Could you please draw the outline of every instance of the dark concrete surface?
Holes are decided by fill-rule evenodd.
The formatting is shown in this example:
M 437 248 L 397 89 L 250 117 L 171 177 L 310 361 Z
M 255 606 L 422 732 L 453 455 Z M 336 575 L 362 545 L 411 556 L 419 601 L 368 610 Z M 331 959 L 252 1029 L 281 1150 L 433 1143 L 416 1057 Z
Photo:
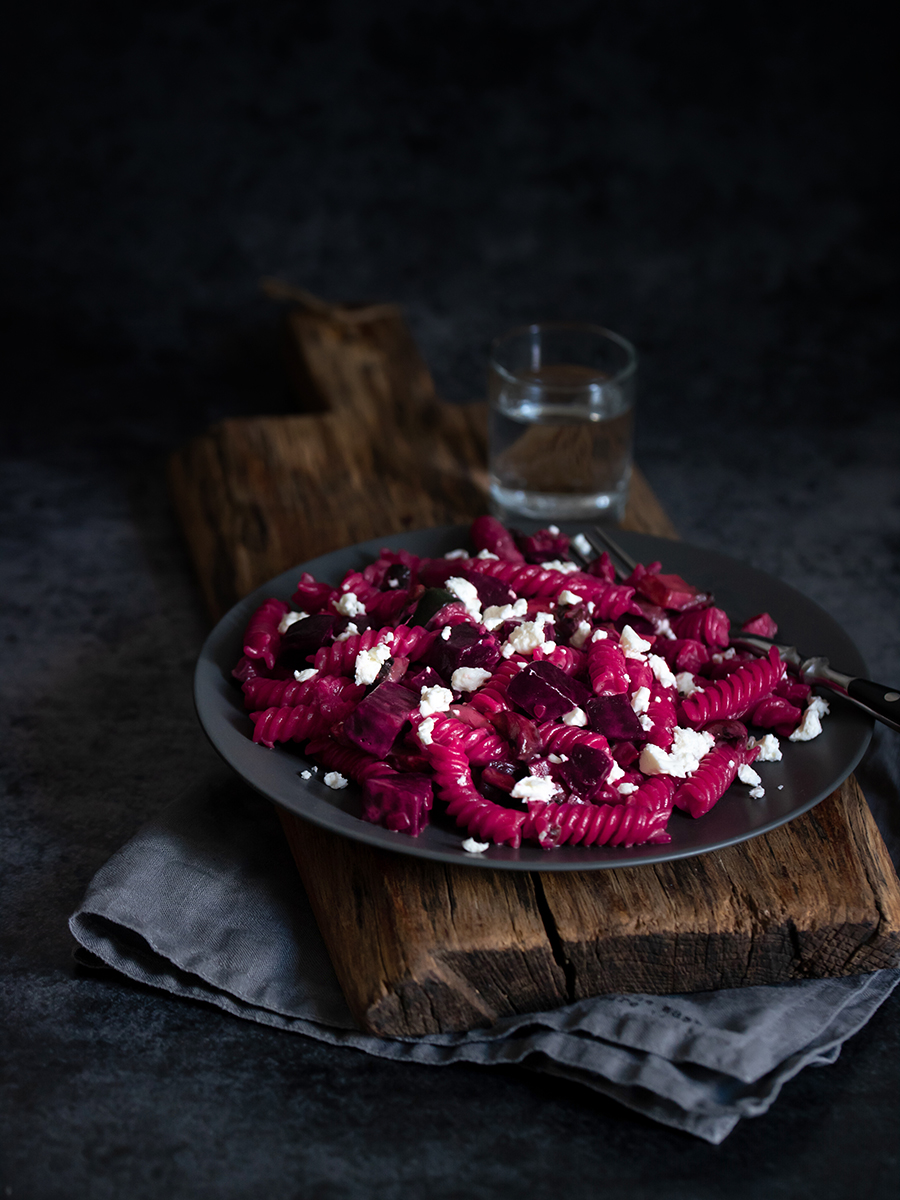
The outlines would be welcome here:
M 425 2 L 63 4 L 50 0 L 7 18 L 0 75 L 9 138 L 2 160 L 2 642 L 0 1094 L 3 1195 L 17 1197 L 499 1197 L 831 1198 L 896 1195 L 898 999 L 888 1002 L 833 1066 L 794 1079 L 767 1116 L 743 1123 L 718 1149 L 647 1122 L 591 1094 L 522 1071 L 400 1066 L 255 1026 L 121 981 L 75 974 L 66 922 L 96 867 L 150 814 L 212 762 L 191 710 L 190 672 L 207 625 L 164 490 L 163 459 L 172 446 L 225 414 L 289 411 L 292 398 L 278 358 L 276 313 L 256 290 L 259 275 L 277 274 L 329 297 L 401 301 L 446 397 L 476 397 L 491 335 L 521 320 L 559 316 L 598 319 L 633 339 L 642 353 L 638 458 L 685 538 L 742 557 L 800 587 L 843 623 L 884 682 L 900 682 L 900 424 L 896 380 L 896 175 L 892 44 L 874 6 L 634 2 Z M 859 775 L 895 858 L 900 846 L 898 735 L 880 730 Z

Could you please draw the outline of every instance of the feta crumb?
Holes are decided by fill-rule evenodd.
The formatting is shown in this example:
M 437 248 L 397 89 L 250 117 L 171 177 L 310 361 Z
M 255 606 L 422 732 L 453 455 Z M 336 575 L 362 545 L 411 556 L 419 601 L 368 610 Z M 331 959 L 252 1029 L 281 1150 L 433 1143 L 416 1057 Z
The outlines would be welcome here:
M 508 620 L 519 619 L 527 613 L 528 603 L 526 599 L 518 599 L 512 604 L 497 606 L 488 606 L 484 611 L 482 621 L 489 633 Z
M 434 744 L 432 735 L 435 725 L 435 721 L 434 717 L 428 717 L 426 720 L 422 721 L 417 730 L 417 737 L 421 744 L 426 745 Z
M 476 622 L 480 622 L 482 617 L 481 606 L 477 590 L 471 582 L 461 577 L 452 576 L 448 578 L 445 585 L 447 590 L 457 598 L 464 606 L 467 612 Z
M 501 651 L 503 657 L 508 658 L 514 653 L 525 655 L 532 654 L 535 649 L 544 642 L 543 624 L 536 621 L 528 621 L 523 623 L 511 632 Z
M 734 647 L 729 647 L 727 650 L 713 654 L 711 657 L 711 661 L 718 664 L 735 658 L 736 654 L 736 651 Z
M 625 771 L 614 760 L 606 781 L 609 785 L 624 777 Z
M 568 589 L 564 589 L 557 597 L 557 604 L 568 605 L 577 605 L 582 602 L 582 598 Z
M 591 632 L 591 626 L 589 622 L 582 620 L 569 640 L 569 645 L 576 649 L 581 649 L 584 645 Z
M 460 667 L 453 672 L 451 678 L 451 685 L 454 690 L 465 692 L 473 692 L 482 686 L 491 678 L 492 672 L 484 668 L 474 667 Z
M 339 599 L 333 601 L 333 606 L 340 615 L 350 617 L 365 614 L 366 610 L 365 605 L 359 601 L 356 594 L 352 591 L 348 591 L 342 595 Z
M 491 552 L 485 548 L 479 551 L 476 557 L 481 560 L 492 560 L 499 561 L 499 556 Z
M 749 793 L 750 797 L 757 799 L 762 798 L 765 794 L 765 789 L 761 786 L 752 787 Z
M 547 755 L 548 761 L 553 763 L 558 764 L 562 763 L 563 759 L 558 755 L 553 753 Z
M 753 787 L 758 787 L 761 783 L 761 779 L 757 772 L 750 766 L 746 764 L 742 764 L 738 769 L 737 776 L 740 781 Z
M 544 570 L 553 570 L 564 574 L 568 574 L 579 571 L 580 567 L 576 563 L 560 560 L 551 560 L 540 563 L 540 567 Z
M 778 738 L 772 733 L 768 733 L 758 740 L 752 737 L 748 739 L 749 747 L 759 746 L 760 752 L 757 758 L 756 762 L 775 762 L 783 759 Z
M 469 557 L 469 554 L 467 550 L 459 548 L 460 549 L 455 549 L 445 553 L 444 558 L 448 560 L 465 559 Z
M 631 699 L 631 706 L 635 714 L 639 715 L 648 712 L 651 693 L 649 687 L 643 686 L 635 691 Z
M 374 682 L 381 668 L 390 656 L 390 648 L 383 643 L 379 643 L 367 650 L 359 651 L 355 661 L 355 683 L 368 685 Z
M 545 641 L 541 647 L 544 652 L 545 656 L 551 653 L 556 650 L 557 646 L 555 641 Z
M 554 618 L 553 614 L 545 611 L 540 611 L 535 615 L 533 619 L 536 624 L 542 625 L 554 622 Z
M 596 642 L 606 640 L 609 636 L 608 630 L 598 629 L 593 632 L 591 638 L 591 642 Z
M 312 773 L 308 770 L 303 770 L 300 774 L 302 779 L 307 780 L 312 777 Z
M 581 708 L 576 706 L 570 711 L 562 716 L 562 723 L 570 726 L 583 727 L 587 725 L 587 717 L 585 713 Z
M 490 844 L 489 842 L 480 842 L 471 837 L 464 840 L 462 844 L 462 849 L 466 852 L 472 854 L 482 853 L 488 849 Z
M 324 777 L 324 781 L 326 785 L 334 790 L 341 790 L 348 786 L 348 779 L 336 771 L 328 772 Z
M 819 696 L 811 696 L 800 724 L 794 732 L 788 736 L 791 742 L 809 741 L 816 737 L 822 732 L 821 717 L 829 712 L 829 703 Z
M 676 677 L 670 669 L 665 659 L 658 655 L 652 653 L 648 655 L 648 663 L 655 677 L 662 687 L 671 688 L 676 686 Z
M 595 611 L 595 601 L 588 601 L 587 606 L 587 610 L 589 615 L 593 615 Z
M 669 640 L 676 640 L 677 636 L 672 629 L 670 622 L 668 618 L 662 618 L 658 623 L 655 631 L 659 634 L 661 634 Z
M 639 717 L 639 722 L 643 730 L 648 733 L 653 731 L 654 726 L 653 718 L 646 714 L 641 714 Z
M 441 632 L 441 638 L 446 641 L 450 639 L 451 633 L 451 626 L 447 625 L 448 626 L 444 626 Z
M 590 543 L 583 533 L 578 533 L 572 540 L 571 545 L 582 555 L 587 558 L 591 558 L 594 552 Z
M 783 790 L 784 786 L 784 784 L 779 784 L 777 790 Z
M 307 618 L 309 614 L 304 612 L 288 611 L 281 620 L 278 626 L 278 633 L 285 634 L 292 624 Z
M 642 751 L 639 762 L 639 768 L 646 775 L 666 774 L 678 778 L 685 778 L 695 771 L 703 757 L 714 747 L 715 739 L 711 734 L 680 727 L 675 728 L 672 746 L 668 752 L 654 745 L 647 745 Z
M 512 798 L 521 800 L 550 801 L 557 791 L 557 786 L 551 778 L 545 777 L 528 776 L 516 783 L 510 794 Z
M 547 532 L 554 536 L 558 536 L 560 532 L 559 528 L 555 525 L 549 525 L 547 528 Z
M 337 642 L 344 642 L 353 636 L 357 636 L 359 633 L 358 627 L 352 622 L 350 622 L 344 631 L 343 631 L 333 639 Z
M 625 625 L 620 636 L 619 643 L 625 656 L 640 659 L 646 651 L 650 650 L 652 643 L 640 637 L 630 625 Z
M 639 790 L 639 785 L 631 782 L 624 782 L 619 784 L 617 790 L 619 794 L 624 796 L 632 794 Z
M 694 675 L 690 672 L 679 672 L 675 677 L 675 682 L 679 695 L 686 696 L 692 695 L 702 690 L 696 683 Z
M 304 683 L 318 674 L 318 670 L 313 667 L 302 670 L 294 670 L 294 679 L 299 683 Z
M 423 717 L 429 717 L 436 713 L 448 711 L 453 701 L 452 691 L 440 685 L 431 686 L 423 685 L 420 694 L 419 710 Z

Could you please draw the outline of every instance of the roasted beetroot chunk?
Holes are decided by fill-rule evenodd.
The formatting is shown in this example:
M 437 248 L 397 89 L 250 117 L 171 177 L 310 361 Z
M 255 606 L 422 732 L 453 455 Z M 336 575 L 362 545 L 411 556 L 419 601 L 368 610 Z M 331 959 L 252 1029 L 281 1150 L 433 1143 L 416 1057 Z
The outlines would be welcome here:
M 407 688 L 398 683 L 387 681 L 376 686 L 357 706 L 344 723 L 344 735 L 354 745 L 377 758 L 385 758 L 417 702 L 416 696 Z
M 630 700 L 626 694 L 614 694 L 605 696 L 599 696 L 589 700 L 584 707 L 590 730 L 603 734 L 610 742 L 626 741 L 631 742 L 642 742 L 647 740 L 647 735 L 631 706 Z
M 585 686 L 548 661 L 531 662 L 513 678 L 507 690 L 507 696 L 517 705 L 539 721 L 559 719 L 577 707 L 584 708 L 592 695 Z
M 613 765 L 612 755 L 600 748 L 586 744 L 576 744 L 569 751 L 566 759 L 558 768 L 560 775 L 570 790 L 586 800 L 592 800 L 600 793 Z
M 523 555 L 516 546 L 511 534 L 496 517 L 485 515 L 477 518 L 473 521 L 470 531 L 470 538 L 477 551 L 485 550 L 506 561 L 520 563 L 524 561 Z
M 531 535 L 527 535 L 519 531 L 514 531 L 515 542 L 527 563 L 538 564 L 549 561 L 568 560 L 569 554 L 569 537 L 560 532 L 553 533 L 548 529 L 542 529 Z
M 648 573 L 635 582 L 636 591 L 654 604 L 664 609 L 682 612 L 697 608 L 708 603 L 711 598 L 675 574 Z
M 432 779 L 425 774 L 411 773 L 395 774 L 367 778 L 363 785 L 363 819 L 371 823 L 382 825 L 392 831 L 403 832 L 411 836 L 418 836 L 428 824 L 428 814 L 432 806 L 433 798 Z
M 279 664 L 292 669 L 303 669 L 309 665 L 307 659 L 311 656 L 322 646 L 331 641 L 337 625 L 340 621 L 346 627 L 349 621 L 334 614 L 319 613 L 294 622 L 282 637 L 279 659 Z
M 451 631 L 447 637 L 440 636 L 436 638 L 424 659 L 425 664 L 432 667 L 444 681 L 449 682 L 454 671 L 461 667 L 480 667 L 490 670 L 498 663 L 500 656 L 499 646 L 494 636 L 482 633 L 474 626 L 465 621 L 448 627 Z

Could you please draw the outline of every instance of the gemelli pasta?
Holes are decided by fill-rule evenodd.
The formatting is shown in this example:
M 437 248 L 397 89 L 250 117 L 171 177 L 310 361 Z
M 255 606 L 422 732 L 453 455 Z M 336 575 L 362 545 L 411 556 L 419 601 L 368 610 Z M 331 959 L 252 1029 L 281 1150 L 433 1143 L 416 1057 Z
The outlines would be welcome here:
M 776 652 L 760 658 L 729 644 L 729 617 L 706 595 L 678 576 L 662 574 L 659 563 L 639 564 L 626 580 L 618 582 L 607 554 L 583 568 L 569 558 L 568 538 L 553 528 L 528 537 L 506 529 L 492 517 L 480 517 L 471 526 L 472 547 L 436 560 L 384 549 L 372 563 L 332 586 L 303 573 L 290 605 L 270 597 L 249 619 L 234 676 L 242 688 L 255 742 L 269 749 L 280 743 L 298 743 L 333 788 L 352 780 L 362 791 L 362 819 L 417 837 L 437 810 L 454 819 L 472 853 L 494 844 L 630 846 L 670 841 L 667 828 L 674 809 L 700 819 L 736 781 L 758 798 L 765 793 L 753 763 L 780 759 L 779 736 L 807 740 L 827 705 L 786 672 Z M 777 626 L 767 613 L 746 623 L 773 636 Z

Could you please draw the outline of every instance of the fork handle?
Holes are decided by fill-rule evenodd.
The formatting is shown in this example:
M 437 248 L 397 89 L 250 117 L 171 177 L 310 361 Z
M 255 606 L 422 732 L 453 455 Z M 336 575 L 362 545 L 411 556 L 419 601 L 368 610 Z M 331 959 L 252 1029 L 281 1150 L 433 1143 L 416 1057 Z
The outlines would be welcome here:
M 894 729 L 900 732 L 900 689 L 890 687 L 862 678 L 854 678 L 847 684 L 847 695 L 853 700 L 863 705 L 882 721 Z

